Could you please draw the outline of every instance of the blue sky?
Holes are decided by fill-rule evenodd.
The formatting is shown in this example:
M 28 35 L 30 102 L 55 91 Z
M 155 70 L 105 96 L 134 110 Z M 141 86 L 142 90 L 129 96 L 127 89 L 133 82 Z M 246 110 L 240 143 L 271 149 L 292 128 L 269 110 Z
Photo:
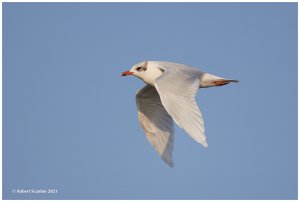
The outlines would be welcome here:
M 3 199 L 297 199 L 297 3 L 3 3 Z M 217 88 L 201 89 L 197 95 L 197 102 L 203 114 L 209 147 L 205 148 L 191 139 L 183 130 L 176 126 L 175 133 L 174 168 L 168 167 L 150 146 L 138 122 L 135 101 L 135 92 L 144 86 L 143 82 L 133 77 L 122 78 L 120 74 L 142 60 L 162 60 L 188 64 L 209 73 L 228 78 L 239 79 L 240 83 Z M 13 194 L 13 189 L 58 189 L 58 194 Z

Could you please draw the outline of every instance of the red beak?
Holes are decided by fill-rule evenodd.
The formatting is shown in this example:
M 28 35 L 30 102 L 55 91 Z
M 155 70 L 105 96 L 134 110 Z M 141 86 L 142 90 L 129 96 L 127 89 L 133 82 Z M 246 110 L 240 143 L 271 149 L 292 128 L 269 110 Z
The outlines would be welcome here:
M 126 76 L 134 74 L 132 73 L 134 72 L 126 71 L 122 73 L 122 76 Z

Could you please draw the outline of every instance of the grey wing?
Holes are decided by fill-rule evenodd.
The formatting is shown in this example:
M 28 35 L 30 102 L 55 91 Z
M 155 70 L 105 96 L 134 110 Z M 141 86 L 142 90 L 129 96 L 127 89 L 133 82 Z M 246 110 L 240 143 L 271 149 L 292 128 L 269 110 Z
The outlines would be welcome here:
M 156 79 L 154 83 L 157 90 L 160 96 L 162 103 L 166 110 L 172 117 L 175 122 L 181 127 L 196 141 L 200 143 L 205 147 L 207 147 L 206 137 L 204 133 L 205 131 L 203 118 L 195 100 L 196 93 L 199 88 L 199 72 L 191 69 L 183 70 L 179 70 L 173 71 L 168 67 L 160 77 Z
M 138 111 L 138 118 L 141 125 L 145 133 L 148 140 L 161 157 L 163 161 L 173 167 L 172 155 L 174 138 L 174 125 L 172 117 L 166 111 L 161 102 L 160 97 L 155 88 L 151 86 L 147 85 L 136 93 L 136 100 Z

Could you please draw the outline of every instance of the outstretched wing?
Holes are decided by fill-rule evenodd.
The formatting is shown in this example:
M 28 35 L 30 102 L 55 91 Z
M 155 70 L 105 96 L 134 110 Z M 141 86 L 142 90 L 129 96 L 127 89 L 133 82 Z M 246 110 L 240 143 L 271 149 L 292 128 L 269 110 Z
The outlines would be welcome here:
M 172 167 L 173 167 L 172 155 L 174 138 L 174 126 L 172 118 L 167 112 L 163 106 L 161 102 L 160 97 L 155 88 L 149 85 L 147 85 L 137 92 L 136 96 L 136 100 L 138 111 L 138 118 L 141 125 L 145 133 L 148 140 L 164 161 Z
M 171 68 L 167 68 L 161 76 L 155 80 L 154 84 L 160 96 L 163 105 L 166 110 L 171 116 L 176 123 L 181 127 L 196 141 L 200 143 L 205 147 L 208 146 L 206 141 L 204 123 L 201 112 L 200 111 L 195 100 L 196 93 L 199 88 L 199 72 L 192 69 L 188 69 L 172 70 Z

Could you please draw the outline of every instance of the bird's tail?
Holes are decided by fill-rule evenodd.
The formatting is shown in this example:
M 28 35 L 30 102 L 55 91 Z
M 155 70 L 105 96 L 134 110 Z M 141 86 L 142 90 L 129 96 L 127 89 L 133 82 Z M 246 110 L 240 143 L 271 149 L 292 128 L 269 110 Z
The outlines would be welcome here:
M 205 73 L 200 76 L 200 88 L 213 87 L 218 86 L 222 86 L 232 82 L 240 82 L 237 80 L 227 79 L 213 75 L 206 73 Z
M 220 79 L 220 80 L 213 81 L 212 83 L 216 86 L 222 86 L 230 83 L 231 82 L 240 82 L 237 80 L 224 79 Z

